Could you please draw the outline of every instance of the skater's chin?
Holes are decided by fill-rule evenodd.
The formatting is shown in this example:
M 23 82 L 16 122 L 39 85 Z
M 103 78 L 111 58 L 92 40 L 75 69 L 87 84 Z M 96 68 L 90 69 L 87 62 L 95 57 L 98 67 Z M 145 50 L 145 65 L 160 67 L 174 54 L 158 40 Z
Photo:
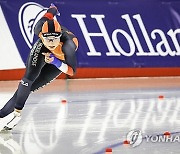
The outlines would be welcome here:
M 50 50 L 53 50 L 57 47 L 55 46 L 48 46 L 49 51 Z

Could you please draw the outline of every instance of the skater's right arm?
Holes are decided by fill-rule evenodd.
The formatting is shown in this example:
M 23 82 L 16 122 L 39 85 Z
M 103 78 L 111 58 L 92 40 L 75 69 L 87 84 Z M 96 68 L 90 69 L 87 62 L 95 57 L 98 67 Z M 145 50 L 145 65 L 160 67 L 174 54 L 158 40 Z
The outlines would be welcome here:
M 51 64 L 52 64 L 58 68 L 59 70 L 68 75 L 73 76 L 74 75 L 72 67 L 67 64 L 54 56 L 52 53 L 42 53 L 45 57 L 45 62 Z

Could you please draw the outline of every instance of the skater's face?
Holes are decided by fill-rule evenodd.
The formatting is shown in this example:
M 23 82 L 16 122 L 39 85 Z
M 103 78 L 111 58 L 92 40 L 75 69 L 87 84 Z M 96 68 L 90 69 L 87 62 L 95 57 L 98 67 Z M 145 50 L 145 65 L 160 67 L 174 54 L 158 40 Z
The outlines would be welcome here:
M 60 40 L 60 36 L 56 37 L 58 36 L 49 36 L 47 37 L 43 37 L 43 42 L 46 47 L 50 50 L 54 50 L 59 44 Z

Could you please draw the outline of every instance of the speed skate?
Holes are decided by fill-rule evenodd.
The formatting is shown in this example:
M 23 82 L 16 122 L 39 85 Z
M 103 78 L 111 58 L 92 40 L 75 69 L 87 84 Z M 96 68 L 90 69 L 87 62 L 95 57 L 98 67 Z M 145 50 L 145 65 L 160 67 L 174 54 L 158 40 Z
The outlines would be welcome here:
M 15 111 L 13 111 L 13 112 L 9 114 L 3 118 L 0 118 L 0 131 L 4 131 L 11 130 L 17 125 L 21 118 L 21 114 L 19 112 Z

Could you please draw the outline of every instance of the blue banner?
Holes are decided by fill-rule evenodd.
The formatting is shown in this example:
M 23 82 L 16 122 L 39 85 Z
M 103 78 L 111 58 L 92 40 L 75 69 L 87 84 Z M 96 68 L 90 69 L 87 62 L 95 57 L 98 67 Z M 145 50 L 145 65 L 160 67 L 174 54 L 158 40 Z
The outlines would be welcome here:
M 78 60 L 78 65 L 80 68 L 89 67 L 128 68 L 169 67 L 180 67 L 180 1 L 152 1 L 140 1 L 136 0 L 130 1 L 113 0 L 107 1 L 91 1 L 84 1 L 80 0 L 76 1 L 68 0 L 70 1 L 64 0 L 66 1 L 53 2 L 59 8 L 60 16 L 56 17 L 60 24 L 66 27 L 74 33 L 78 37 L 79 43 L 79 48 L 77 52 Z M 16 1 L 12 0 L 10 1 L 0 1 L 0 5 L 3 13 L 22 59 L 25 62 L 29 53 L 30 49 L 37 38 L 34 34 L 33 29 L 36 23 L 46 11 L 52 1 L 48 0 L 44 1 Z

